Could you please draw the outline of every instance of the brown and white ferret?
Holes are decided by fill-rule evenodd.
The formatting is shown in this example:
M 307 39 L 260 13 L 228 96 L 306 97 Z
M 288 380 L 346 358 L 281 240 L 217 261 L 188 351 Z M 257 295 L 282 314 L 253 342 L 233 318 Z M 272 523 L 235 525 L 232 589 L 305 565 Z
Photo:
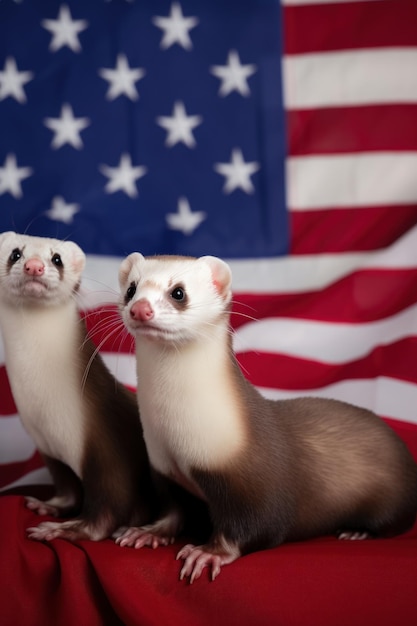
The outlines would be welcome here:
M 228 265 L 216 257 L 147 257 L 133 252 L 120 266 L 121 312 L 124 323 L 136 341 L 139 408 L 150 462 L 162 482 L 172 481 L 207 502 L 213 529 L 212 536 L 204 546 L 186 545 L 177 555 L 184 561 L 180 577 L 198 578 L 204 567 L 209 566 L 214 580 L 222 566 L 249 552 L 273 547 L 287 541 L 334 533 L 343 538 L 359 539 L 368 536 L 388 536 L 405 531 L 413 525 L 417 510 L 417 467 L 405 445 L 383 421 L 370 411 L 337 401 L 309 397 L 282 401 L 267 400 L 244 378 L 232 350 L 229 317 L 231 297 L 231 273 Z M 120 545 L 136 547 L 165 545 L 173 540 L 182 528 L 182 514 L 178 503 L 167 499 L 165 513 L 153 524 L 129 529 L 117 540 Z
M 66 521 L 46 521 L 28 530 L 29 538 L 49 541 L 55 538 L 100 540 L 110 536 L 121 525 L 148 522 L 150 498 L 149 464 L 137 411 L 136 395 L 117 382 L 106 367 L 87 333 L 85 322 L 80 318 L 76 297 L 85 263 L 85 254 L 74 242 L 4 232 L 0 236 L 0 326 L 4 342 L 6 367 L 16 405 L 24 426 L 33 439 L 51 473 L 56 489 L 55 496 L 46 502 L 27 497 L 27 506 L 38 513 L 62 517 L 78 515 Z

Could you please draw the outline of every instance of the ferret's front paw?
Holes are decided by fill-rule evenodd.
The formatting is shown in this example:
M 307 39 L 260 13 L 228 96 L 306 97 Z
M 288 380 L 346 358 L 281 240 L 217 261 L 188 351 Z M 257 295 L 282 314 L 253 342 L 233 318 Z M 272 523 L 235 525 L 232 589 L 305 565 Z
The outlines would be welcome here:
M 28 538 L 40 541 L 50 541 L 59 538 L 74 542 L 75 541 L 88 539 L 94 541 L 102 540 L 110 535 L 105 526 L 98 523 L 94 524 L 81 519 L 61 522 L 45 521 L 34 527 L 27 528 Z
M 180 581 L 189 576 L 190 584 L 201 576 L 202 571 L 206 567 L 211 566 L 211 579 L 213 582 L 219 574 L 223 565 L 229 564 L 235 560 L 240 556 L 240 551 L 236 549 L 229 552 L 219 553 L 212 551 L 211 546 L 195 546 L 189 543 L 179 551 L 176 558 L 185 560 L 180 573 Z
M 56 538 L 62 537 L 63 530 L 62 527 L 62 523 L 58 522 L 43 522 L 37 526 L 27 528 L 28 538 L 35 540 L 42 541 L 50 541 Z
M 48 503 L 26 495 L 25 499 L 27 508 L 33 511 L 39 515 L 48 515 L 56 517 L 60 517 L 60 510 L 59 508 Z
M 65 517 L 72 516 L 76 513 L 78 508 L 77 503 L 77 496 L 73 493 L 65 493 L 67 494 L 55 495 L 46 501 L 43 501 L 30 496 L 25 496 L 26 507 L 40 515 L 48 515 L 56 517 Z
M 145 546 L 156 548 L 159 546 L 166 546 L 174 542 L 182 527 L 182 512 L 173 508 L 164 516 L 152 523 L 141 527 L 129 527 L 125 529 L 118 529 L 114 535 L 116 543 L 122 547 L 129 546 L 127 547 L 141 548 Z
M 122 547 L 132 547 L 137 549 L 148 546 L 154 549 L 160 546 L 167 546 L 175 541 L 175 537 L 173 536 L 162 535 L 152 531 L 149 527 L 130 527 L 115 538 L 116 543 Z

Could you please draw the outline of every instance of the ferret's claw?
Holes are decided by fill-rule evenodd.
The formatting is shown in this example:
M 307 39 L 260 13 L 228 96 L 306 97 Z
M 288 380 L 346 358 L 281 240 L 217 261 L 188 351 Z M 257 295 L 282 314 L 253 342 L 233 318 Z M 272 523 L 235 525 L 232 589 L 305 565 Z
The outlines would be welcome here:
M 42 541 L 50 541 L 63 535 L 62 523 L 56 522 L 44 522 L 34 527 L 27 528 L 28 538 L 35 540 Z
M 148 546 L 155 549 L 159 546 L 166 546 L 173 543 L 182 525 L 182 515 L 180 511 L 172 510 L 163 517 L 152 523 L 141 527 L 131 527 L 125 528 L 123 532 L 119 532 L 115 540 L 117 544 L 123 547 L 126 546 L 137 548 Z
M 184 564 L 180 572 L 180 581 L 189 576 L 189 582 L 191 584 L 200 577 L 202 572 L 205 567 L 211 566 L 211 579 L 213 582 L 220 572 L 221 571 L 221 567 L 225 562 L 222 556 L 208 552 L 204 548 L 204 546 L 198 547 L 188 544 L 181 549 L 177 555 L 177 559 L 184 559 Z
M 339 540 L 349 540 L 354 541 L 363 540 L 369 538 L 369 533 L 365 531 L 361 532 L 362 531 L 342 531 L 337 534 Z
M 126 531 L 129 528 L 126 526 L 123 526 L 119 527 L 113 532 L 111 537 L 116 540 L 117 539 L 121 537 Z
M 154 549 L 160 546 L 166 546 L 173 542 L 173 539 L 169 537 L 156 535 L 150 532 L 144 532 L 134 543 L 134 548 L 140 548 L 146 546 L 150 547 Z
M 127 529 L 115 539 L 116 543 L 122 547 L 132 547 L 137 549 L 148 546 L 154 549 L 160 546 L 166 546 L 174 542 L 175 538 L 170 536 L 160 535 L 145 528 L 135 527 L 131 527 Z
M 28 538 L 40 541 L 50 541 L 58 538 L 73 541 L 88 539 L 95 541 L 103 539 L 108 535 L 99 524 L 88 523 L 84 520 L 78 519 L 60 522 L 46 521 L 41 523 L 37 526 L 27 528 Z

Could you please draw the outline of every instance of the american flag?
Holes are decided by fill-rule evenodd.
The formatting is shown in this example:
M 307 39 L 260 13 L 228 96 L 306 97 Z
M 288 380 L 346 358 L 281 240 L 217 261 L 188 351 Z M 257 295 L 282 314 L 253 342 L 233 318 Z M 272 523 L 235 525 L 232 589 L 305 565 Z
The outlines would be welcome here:
M 118 264 L 129 252 L 217 255 L 230 262 L 233 273 L 235 346 L 244 374 L 269 398 L 284 398 L 307 394 L 338 398 L 368 407 L 389 420 L 400 420 L 410 429 L 417 424 L 417 6 L 416 0 L 199 0 L 14 0 L 0 0 L 0 229 L 75 240 L 85 251 L 88 259 L 83 282 L 84 308 L 104 316 L 107 303 L 116 301 Z M 0 488 L 49 481 L 42 462 L 16 414 L 0 350 Z M 135 370 L 130 341 L 106 337 L 103 329 L 102 353 L 111 370 L 126 384 L 135 387 Z

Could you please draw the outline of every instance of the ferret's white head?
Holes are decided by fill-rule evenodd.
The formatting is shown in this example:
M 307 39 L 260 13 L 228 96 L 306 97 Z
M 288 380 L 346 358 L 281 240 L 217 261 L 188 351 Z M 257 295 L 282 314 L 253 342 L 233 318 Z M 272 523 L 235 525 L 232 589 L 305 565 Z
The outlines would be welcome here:
M 138 253 L 132 253 L 121 263 L 119 276 L 122 298 L 120 306 L 123 320 L 130 333 L 137 337 L 142 335 L 160 341 L 180 343 L 209 336 L 214 327 L 221 322 L 227 324 L 229 305 L 232 296 L 231 289 L 231 272 L 228 265 L 217 257 L 207 256 L 198 258 L 169 256 L 153 257 L 144 257 Z
M 0 234 L 0 299 L 13 305 L 20 306 L 46 305 L 51 306 L 65 303 L 78 288 L 85 263 L 85 255 L 78 245 L 73 242 L 18 234 L 10 231 Z

